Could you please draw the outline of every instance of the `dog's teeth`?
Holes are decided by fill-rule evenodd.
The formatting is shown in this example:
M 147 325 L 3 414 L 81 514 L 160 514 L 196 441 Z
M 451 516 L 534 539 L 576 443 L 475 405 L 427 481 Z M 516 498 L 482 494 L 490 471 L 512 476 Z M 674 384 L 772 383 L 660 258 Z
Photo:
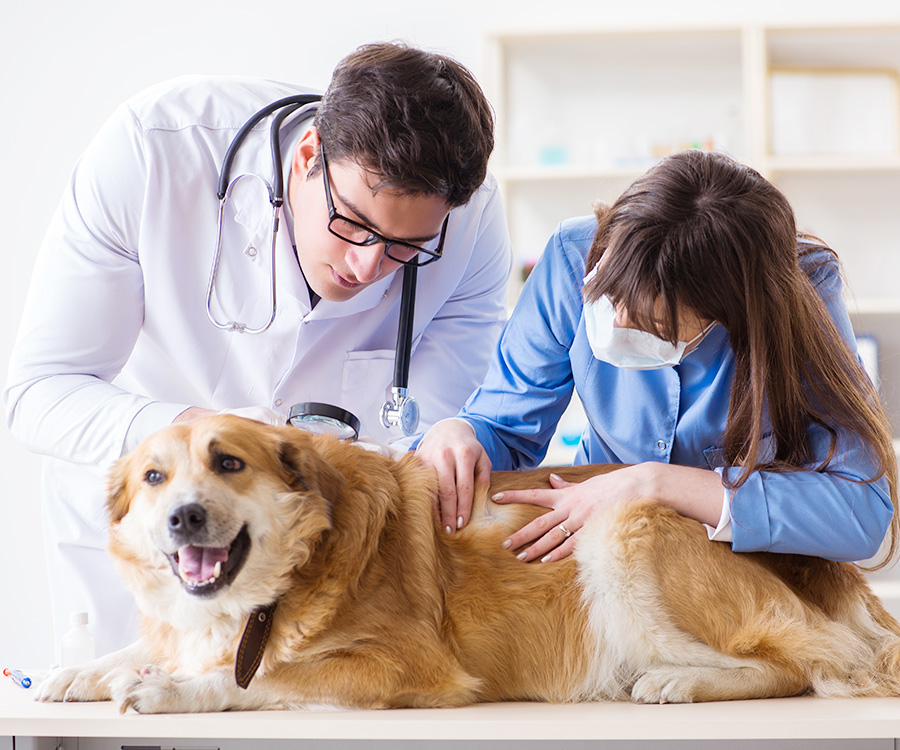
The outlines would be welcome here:
M 190 580 L 185 570 L 179 567 L 179 574 L 182 580 L 186 583 L 190 583 Z
M 220 575 L 222 566 L 220 561 L 217 561 L 214 568 L 212 579 L 213 580 L 217 579 Z

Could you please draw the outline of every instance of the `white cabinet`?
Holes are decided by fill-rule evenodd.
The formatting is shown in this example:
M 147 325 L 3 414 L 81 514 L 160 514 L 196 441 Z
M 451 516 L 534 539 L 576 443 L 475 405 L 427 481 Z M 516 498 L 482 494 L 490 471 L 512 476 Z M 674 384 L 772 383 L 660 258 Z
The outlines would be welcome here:
M 882 392 L 896 433 L 900 437 L 900 176 L 900 114 L 891 82 L 900 77 L 900 25 L 877 27 L 761 27 L 574 30 L 570 33 L 498 33 L 487 37 L 485 84 L 498 116 L 497 148 L 492 168 L 502 185 L 518 267 L 511 294 L 516 297 L 523 271 L 538 258 L 558 222 L 565 217 L 590 213 L 594 200 L 611 201 L 661 155 L 687 147 L 718 148 L 757 168 L 783 190 L 795 208 L 799 228 L 821 237 L 837 251 L 843 263 L 848 287 L 848 303 L 857 331 L 877 339 Z M 809 128 L 811 147 L 802 153 L 773 153 L 772 145 L 797 143 L 777 129 L 792 126 Z M 771 85 L 773 76 L 792 74 L 794 89 Z M 802 105 L 803 76 L 810 77 L 808 98 Z M 855 77 L 867 85 L 840 86 Z M 833 151 L 816 152 L 816 142 Z

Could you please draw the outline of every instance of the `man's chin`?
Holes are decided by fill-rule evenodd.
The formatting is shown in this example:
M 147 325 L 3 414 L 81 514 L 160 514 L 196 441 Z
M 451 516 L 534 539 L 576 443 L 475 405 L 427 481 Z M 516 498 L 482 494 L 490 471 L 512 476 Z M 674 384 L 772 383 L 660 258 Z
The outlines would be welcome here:
M 325 278 L 316 280 L 316 283 L 310 284 L 311 290 L 322 299 L 334 302 L 342 302 L 351 299 L 374 282 L 360 283 L 351 282 L 334 271 L 329 269 Z

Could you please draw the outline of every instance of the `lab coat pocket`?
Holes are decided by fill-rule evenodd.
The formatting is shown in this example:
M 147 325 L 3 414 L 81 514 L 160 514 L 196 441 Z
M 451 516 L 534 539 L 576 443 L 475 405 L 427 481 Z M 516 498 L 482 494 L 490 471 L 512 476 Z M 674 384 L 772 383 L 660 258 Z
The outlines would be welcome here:
M 381 426 L 379 415 L 382 403 L 389 397 L 393 378 L 394 350 L 352 351 L 347 353 L 342 374 L 341 391 L 341 406 L 354 413 L 362 421 L 361 433 L 385 442 L 392 437 L 398 437 Z

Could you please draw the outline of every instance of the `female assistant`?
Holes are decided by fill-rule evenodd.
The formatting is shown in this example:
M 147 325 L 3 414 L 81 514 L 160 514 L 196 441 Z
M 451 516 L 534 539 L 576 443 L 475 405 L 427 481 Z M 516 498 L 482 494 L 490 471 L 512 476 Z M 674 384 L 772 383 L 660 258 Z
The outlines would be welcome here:
M 648 497 L 708 526 L 711 538 L 732 543 L 733 550 L 796 553 L 843 560 L 864 560 L 876 554 L 887 534 L 889 556 L 897 548 L 897 471 L 890 430 L 876 392 L 858 359 L 835 253 L 818 241 L 798 234 L 793 212 L 785 196 L 755 171 L 717 152 L 686 151 L 666 158 L 636 182 L 611 206 L 598 207 L 595 217 L 563 221 L 533 271 L 496 350 L 487 378 L 456 418 L 437 423 L 423 438 L 416 453 L 438 471 L 442 525 L 449 533 L 467 523 L 475 482 L 486 483 L 490 469 L 526 469 L 540 463 L 561 414 L 576 391 L 588 416 L 575 463 L 624 463 L 627 468 L 573 485 L 553 478 L 553 490 L 505 493 L 497 502 L 529 502 L 550 510 L 505 541 L 524 560 L 556 561 L 571 553 L 581 527 L 601 504 Z

